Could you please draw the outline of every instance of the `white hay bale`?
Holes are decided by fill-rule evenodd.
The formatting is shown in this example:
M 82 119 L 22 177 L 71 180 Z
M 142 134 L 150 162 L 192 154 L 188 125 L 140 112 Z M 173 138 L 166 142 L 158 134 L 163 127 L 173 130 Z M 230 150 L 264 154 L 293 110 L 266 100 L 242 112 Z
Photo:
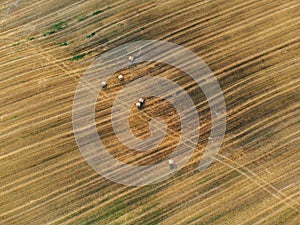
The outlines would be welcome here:
M 142 103 L 138 102 L 137 101 L 136 106 L 138 109 L 141 109 L 142 105 Z
M 122 81 L 124 80 L 124 76 L 123 75 L 119 75 L 118 78 L 121 82 Z
M 139 98 L 139 100 L 138 101 L 143 104 L 145 101 L 143 98 Z
M 168 161 L 170 169 L 174 169 L 175 168 L 175 164 L 173 159 L 172 159 L 168 160 Z
M 107 83 L 104 81 L 102 81 L 101 84 L 102 88 L 103 88 L 107 87 Z
M 134 57 L 133 56 L 129 56 L 129 58 L 128 58 L 130 62 L 133 62 L 134 61 Z

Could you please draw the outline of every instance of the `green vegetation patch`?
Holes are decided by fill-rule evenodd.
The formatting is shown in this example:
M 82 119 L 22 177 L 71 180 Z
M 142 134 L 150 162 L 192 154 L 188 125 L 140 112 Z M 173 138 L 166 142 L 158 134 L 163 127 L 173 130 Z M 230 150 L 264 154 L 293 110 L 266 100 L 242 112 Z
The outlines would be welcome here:
M 53 25 L 53 28 L 58 31 L 64 29 L 66 25 L 67 24 L 63 21 L 61 21 Z
M 97 33 L 95 32 L 92 33 L 87 35 L 86 37 L 89 38 L 91 38 Z
M 68 43 L 70 42 L 66 41 L 58 44 L 60 45 L 58 46 L 68 46 L 70 44 Z
M 103 12 L 103 10 L 96 10 L 98 11 L 94 11 L 92 14 L 92 16 L 97 15 Z
M 83 15 L 79 15 L 77 18 L 78 23 L 79 22 L 85 20 L 86 17 Z
M 12 46 L 16 46 L 20 45 L 20 42 L 12 44 Z
M 77 61 L 81 59 L 86 56 L 86 53 L 84 53 L 77 55 L 74 56 L 69 60 L 73 61 Z
M 58 31 L 63 30 L 66 26 L 67 25 L 66 22 L 62 21 L 60 21 L 53 25 L 52 29 L 43 33 L 43 36 L 48 36 L 48 35 L 56 33 L 56 31 Z
M 27 40 L 30 41 L 35 39 L 35 37 L 31 36 L 33 37 L 28 37 Z
M 53 34 L 57 31 L 53 30 L 49 30 L 51 31 L 47 31 L 43 33 L 43 36 L 47 36 L 51 34 Z

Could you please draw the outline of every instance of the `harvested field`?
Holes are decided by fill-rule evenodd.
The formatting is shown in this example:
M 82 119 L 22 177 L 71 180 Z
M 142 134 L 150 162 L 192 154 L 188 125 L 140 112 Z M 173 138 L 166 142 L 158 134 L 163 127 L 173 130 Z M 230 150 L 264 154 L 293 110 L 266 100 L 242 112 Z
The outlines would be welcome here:
M 165 0 L 95 1 L 22 0 L 18 1 L 6 0 L 0 6 L 0 224 L 191 224 L 282 224 L 295 225 L 300 224 L 300 23 L 300 2 L 296 0 L 231 0 Z M 137 152 L 127 148 L 115 137 L 110 121 L 110 108 L 117 93 L 132 80 L 147 75 L 166 77 L 186 89 L 196 106 L 199 116 L 201 132 L 198 144 L 189 163 L 177 173 L 163 182 L 142 187 L 128 187 L 111 181 L 101 176 L 91 168 L 81 155 L 74 136 L 72 124 L 72 111 L 74 95 L 78 84 L 95 57 L 126 42 L 139 40 L 163 40 L 181 45 L 199 55 L 212 70 L 222 89 L 226 103 L 227 128 L 224 142 L 213 163 L 207 170 L 199 172 L 198 167 L 211 130 L 211 113 L 205 96 L 189 76 L 178 69 L 161 63 L 139 64 L 115 73 L 114 78 L 121 74 L 127 79 L 121 84 L 115 79 L 108 80 L 109 89 L 103 94 L 99 94 L 95 118 L 99 135 L 110 153 L 120 161 L 136 165 L 146 165 L 158 162 L 166 158 L 175 149 L 181 135 L 180 116 L 168 101 L 152 96 L 145 96 L 146 104 L 143 110 L 133 108 L 130 114 L 130 125 L 134 134 L 141 139 L 150 136 L 148 124 L 152 117 L 159 117 L 166 122 L 169 131 L 160 145 L 146 152 Z

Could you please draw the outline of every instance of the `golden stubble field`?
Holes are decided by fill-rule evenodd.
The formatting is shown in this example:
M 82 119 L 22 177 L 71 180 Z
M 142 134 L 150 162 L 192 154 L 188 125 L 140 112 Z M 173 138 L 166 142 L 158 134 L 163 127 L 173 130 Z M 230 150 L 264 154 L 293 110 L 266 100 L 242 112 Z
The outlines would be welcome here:
M 207 0 L 117 1 L 21 0 L 17 1 L 3 1 L 0 6 L 0 207 L 0 224 L 213 224 L 287 224 L 296 225 L 300 223 L 300 122 L 300 76 L 300 2 L 296 0 L 251 0 L 243 1 Z M 195 89 L 190 78 L 171 66 L 159 64 L 140 65 L 118 72 L 131 79 L 145 75 L 161 75 L 174 80 L 180 76 L 178 84 L 187 87 L 199 113 L 201 132 L 198 145 L 190 162 L 178 173 L 163 182 L 143 187 L 128 187 L 114 183 L 98 175 L 81 156 L 72 132 L 72 104 L 76 87 L 93 58 L 110 49 L 130 41 L 148 39 L 163 40 L 180 44 L 196 53 L 207 63 L 217 78 L 223 91 L 227 108 L 227 130 L 223 145 L 214 162 L 207 170 L 200 173 L 198 167 L 210 130 L 210 111 L 201 90 Z M 123 87 L 111 81 L 114 86 L 104 95 L 106 102 L 98 101 L 96 108 L 97 129 L 105 134 L 103 139 L 111 153 L 119 160 L 134 164 L 147 164 L 161 160 L 174 149 L 180 135 L 180 122 L 177 114 L 168 103 L 156 98 L 147 98 L 147 107 L 141 112 L 133 108 L 131 114 L 131 127 L 136 136 L 145 137 L 149 134 L 147 123 L 153 116 L 159 116 L 166 121 L 171 132 L 157 148 L 142 154 L 126 149 L 115 137 L 107 118 L 110 104 L 116 93 Z

